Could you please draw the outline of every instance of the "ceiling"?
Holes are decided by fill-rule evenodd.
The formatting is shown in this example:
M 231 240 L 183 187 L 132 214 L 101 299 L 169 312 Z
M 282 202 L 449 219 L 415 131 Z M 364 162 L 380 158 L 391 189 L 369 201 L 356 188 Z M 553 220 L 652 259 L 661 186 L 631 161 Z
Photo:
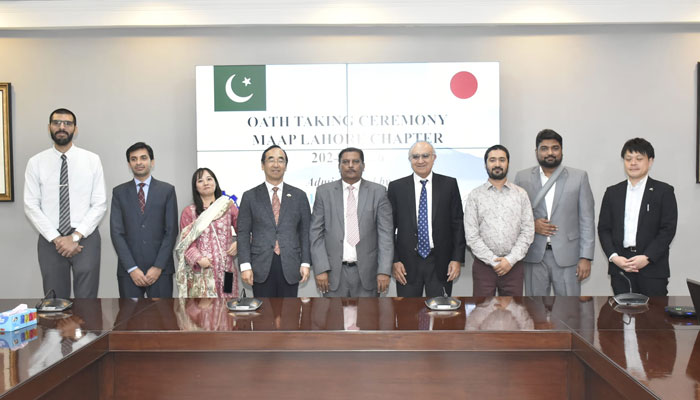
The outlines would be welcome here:
M 275 25 L 280 26 L 329 26 L 455 25 L 580 24 L 700 23 L 700 0 L 694 0 L 444 0 L 375 0 L 371 1 L 279 0 L 181 0 L 159 1 L 117 0 L 83 0 L 17 0 L 13 1 L 0 1 L 0 29 L 52 29 L 98 27 L 207 26 Z

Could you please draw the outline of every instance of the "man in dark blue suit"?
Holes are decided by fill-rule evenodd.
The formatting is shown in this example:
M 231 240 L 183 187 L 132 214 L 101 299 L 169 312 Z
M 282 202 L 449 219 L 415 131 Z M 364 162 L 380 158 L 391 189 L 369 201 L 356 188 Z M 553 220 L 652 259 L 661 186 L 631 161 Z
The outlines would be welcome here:
M 154 165 L 154 157 L 152 147 L 142 142 L 137 142 L 126 150 L 126 157 L 135 178 L 113 189 L 110 222 L 111 239 L 118 257 L 118 268 L 117 273 L 120 297 L 143 297 L 147 295 L 151 298 L 172 297 L 173 284 L 172 277 L 174 271 L 173 250 L 178 234 L 177 202 L 174 187 L 167 183 L 154 179 L 151 175 L 151 170 Z
M 629 179 L 607 188 L 602 201 L 599 219 L 598 232 L 602 248 L 608 258 L 612 289 L 615 294 L 624 293 L 632 291 L 650 296 L 666 296 L 669 274 L 669 246 L 675 235 L 678 215 L 677 205 L 673 187 L 663 182 L 652 179 L 648 174 L 655 157 L 653 146 L 643 138 L 635 138 L 626 142 L 621 151 L 625 172 Z

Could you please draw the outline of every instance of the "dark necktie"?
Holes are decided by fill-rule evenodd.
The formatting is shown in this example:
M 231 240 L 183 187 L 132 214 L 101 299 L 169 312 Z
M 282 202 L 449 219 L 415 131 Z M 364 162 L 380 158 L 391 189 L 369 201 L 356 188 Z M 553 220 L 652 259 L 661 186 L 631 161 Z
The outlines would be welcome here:
M 145 210 L 145 206 L 146 202 L 145 197 L 145 193 L 143 189 L 143 188 L 146 184 L 142 182 L 138 184 L 139 188 L 138 195 L 139 204 L 141 213 L 143 214 Z
M 426 258 L 430 252 L 429 228 L 428 224 L 427 195 L 426 184 L 428 180 L 421 180 L 422 187 L 419 200 L 418 223 L 418 253 L 422 258 Z
M 279 187 L 273 187 L 272 204 L 272 208 L 274 216 L 275 222 L 277 225 L 279 222 L 279 217 L 281 205 L 280 200 L 277 194 Z M 274 253 L 280 256 L 280 249 L 278 241 L 275 242 Z
M 70 207 L 67 159 L 65 153 L 60 156 L 62 160 L 60 173 L 59 200 L 59 233 L 64 236 L 69 234 L 71 230 Z

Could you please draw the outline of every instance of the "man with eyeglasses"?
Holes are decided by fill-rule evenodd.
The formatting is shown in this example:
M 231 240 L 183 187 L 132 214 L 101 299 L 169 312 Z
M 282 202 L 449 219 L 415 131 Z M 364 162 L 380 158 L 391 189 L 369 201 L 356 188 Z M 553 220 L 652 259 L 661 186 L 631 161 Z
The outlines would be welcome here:
M 462 202 L 456 179 L 431 172 L 436 156 L 433 146 L 426 141 L 419 141 L 410 148 L 408 157 L 414 173 L 406 177 L 390 182 L 388 188 L 388 197 L 392 206 L 395 237 L 393 275 L 397 283 L 397 295 L 401 297 L 422 297 L 424 288 L 426 296 L 431 297 L 442 295 L 444 291 L 450 296 L 454 280 L 459 276 L 461 265 L 464 261 L 466 244 L 464 235 Z
M 314 202 L 310 233 L 312 264 L 314 269 L 317 289 L 326 297 L 373 297 L 387 291 L 390 281 L 393 257 L 393 227 L 391 207 L 384 186 L 362 179 L 364 168 L 364 152 L 360 149 L 351 147 L 342 150 L 339 155 L 340 180 L 324 184 L 317 188 Z
M 286 152 L 279 145 L 272 145 L 263 152 L 261 159 L 261 167 L 265 175 L 265 182 L 245 192 L 242 197 L 238 218 L 238 250 L 242 282 L 252 286 L 255 297 L 297 297 L 298 286 L 309 278 L 311 261 L 309 241 L 310 207 L 306 193 L 299 189 L 283 182 L 288 160 Z
M 37 154 L 28 161 L 25 173 L 24 204 L 25 214 L 40 235 L 38 241 L 38 257 L 42 277 L 44 294 L 53 290 L 58 298 L 71 298 L 71 271 L 73 276 L 73 298 L 96 298 L 99 284 L 101 238 L 97 227 L 106 212 L 106 196 L 103 170 L 99 156 L 74 145 L 72 141 L 77 129 L 76 115 L 68 109 L 60 108 L 50 113 L 48 129 L 54 143 L 53 147 Z

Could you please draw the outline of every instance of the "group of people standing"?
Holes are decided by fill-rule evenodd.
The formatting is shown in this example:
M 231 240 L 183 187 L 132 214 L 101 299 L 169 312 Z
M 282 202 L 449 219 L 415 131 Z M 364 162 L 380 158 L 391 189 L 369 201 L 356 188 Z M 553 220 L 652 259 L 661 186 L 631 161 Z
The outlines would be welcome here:
M 488 148 L 483 158 L 489 181 L 471 191 L 463 205 L 456 179 L 432 172 L 437 155 L 430 142 L 416 142 L 407 154 L 413 174 L 389 183 L 388 188 L 361 178 L 365 167 L 363 150 L 351 147 L 341 150 L 337 161 L 341 179 L 317 187 L 312 213 L 306 193 L 283 181 L 289 160 L 285 150 L 273 144 L 260 157 L 265 182 L 243 193 L 239 210 L 234 200 L 223 194 L 213 170 L 199 167 L 192 176 L 193 204 L 183 209 L 178 227 L 177 202 L 174 186 L 151 177 L 154 160 L 153 148 L 140 141 L 125 152 L 134 179 L 113 188 L 109 232 L 118 257 L 118 284 L 121 297 L 172 297 L 174 273 L 180 297 L 238 297 L 239 270 L 233 260 L 240 262 L 240 279 L 259 297 L 296 297 L 299 285 L 314 275 L 317 288 L 325 297 L 374 297 L 388 290 L 392 275 L 396 279 L 397 296 L 410 297 L 449 295 L 464 263 L 467 245 L 475 257 L 472 270 L 474 296 L 509 295 L 526 295 L 580 295 L 580 282 L 590 274 L 595 245 L 594 200 L 586 172 L 562 165 L 563 138 L 548 128 L 537 135 L 535 151 L 539 165 L 519 172 L 512 183 L 507 178 L 510 154 L 502 144 Z M 70 297 L 72 272 L 74 297 L 97 297 L 101 238 L 96 227 L 106 210 L 104 177 L 99 157 L 71 143 L 78 124 L 74 113 L 64 108 L 51 112 L 48 127 L 55 146 L 30 158 L 25 175 L 25 213 L 39 232 L 38 253 L 45 292 L 53 289 L 59 297 Z M 672 186 L 647 177 L 654 158 L 654 149 L 648 141 L 638 138 L 627 141 L 620 152 L 628 179 L 607 189 L 601 205 L 598 232 L 607 259 L 614 293 L 632 291 L 650 295 L 666 295 L 669 273 L 668 257 L 677 222 L 677 206 Z

